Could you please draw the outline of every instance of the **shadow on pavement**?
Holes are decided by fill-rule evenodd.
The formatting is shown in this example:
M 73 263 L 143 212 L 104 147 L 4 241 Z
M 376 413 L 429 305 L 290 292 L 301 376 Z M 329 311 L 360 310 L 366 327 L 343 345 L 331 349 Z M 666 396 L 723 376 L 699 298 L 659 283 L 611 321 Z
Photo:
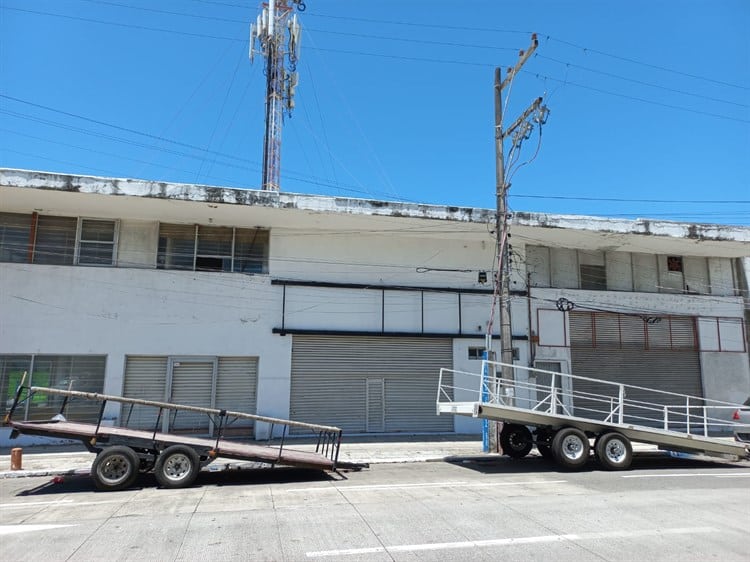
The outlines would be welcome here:
M 343 475 L 332 475 L 320 470 L 314 469 L 284 468 L 260 468 L 246 469 L 238 469 L 215 471 L 202 471 L 191 488 L 210 486 L 222 487 L 227 486 L 240 486 L 331 481 L 345 479 Z M 113 494 L 118 492 L 102 492 L 98 491 L 86 470 L 78 473 L 55 477 L 40 485 L 19 491 L 16 496 L 36 496 L 90 492 Z M 133 486 L 123 491 L 130 491 L 148 488 L 159 488 L 158 483 L 152 473 L 144 473 L 139 475 L 138 479 Z
M 548 473 L 552 472 L 559 473 L 570 472 L 561 468 L 554 462 L 535 455 L 529 456 L 519 459 L 512 459 L 507 456 L 455 456 L 443 458 L 444 462 L 460 467 L 486 474 Z M 633 461 L 629 471 L 646 470 L 673 470 L 696 469 L 706 470 L 717 469 L 734 469 L 747 470 L 750 466 L 746 463 L 729 461 L 724 459 L 692 456 L 677 457 L 671 455 L 667 452 L 636 452 L 633 456 Z M 583 468 L 575 471 L 581 472 L 604 471 L 592 455 L 590 460 Z

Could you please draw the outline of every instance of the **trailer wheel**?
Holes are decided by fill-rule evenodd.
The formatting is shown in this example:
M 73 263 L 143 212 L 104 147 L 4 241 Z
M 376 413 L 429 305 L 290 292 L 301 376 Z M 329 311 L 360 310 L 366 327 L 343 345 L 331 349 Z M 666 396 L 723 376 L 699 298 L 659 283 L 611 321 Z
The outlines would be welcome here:
M 550 445 L 542 444 L 537 444 L 537 449 L 542 458 L 547 461 L 554 460 L 554 455 L 551 449 Z
M 200 461 L 198 455 L 192 448 L 181 445 L 173 445 L 164 450 L 158 457 L 155 464 L 154 471 L 157 482 L 163 487 L 168 488 L 178 488 L 190 486 L 197 478 L 200 467 Z
M 616 432 L 611 432 L 600 436 L 595 445 L 595 453 L 598 460 L 602 467 L 608 470 L 625 470 L 630 467 L 632 460 L 632 446 L 628 438 L 621 434 Z
M 551 444 L 555 434 L 555 432 L 547 429 L 540 429 L 536 431 L 536 444 L 537 450 L 543 459 L 549 461 L 554 460 L 554 455 L 551 448 Z
M 140 462 L 138 456 L 131 448 L 124 446 L 110 446 L 99 452 L 92 464 L 91 476 L 97 489 L 104 491 L 116 491 L 130 487 L 137 479 Z
M 568 427 L 562 429 L 557 432 L 552 442 L 552 449 L 557 463 L 566 469 L 577 469 L 583 467 L 588 460 L 590 451 L 589 440 L 583 432 L 575 428 Z
M 527 455 L 531 450 L 533 446 L 532 438 L 532 434 L 526 426 L 515 424 L 504 424 L 500 434 L 500 443 L 503 453 L 513 458 L 521 458 Z

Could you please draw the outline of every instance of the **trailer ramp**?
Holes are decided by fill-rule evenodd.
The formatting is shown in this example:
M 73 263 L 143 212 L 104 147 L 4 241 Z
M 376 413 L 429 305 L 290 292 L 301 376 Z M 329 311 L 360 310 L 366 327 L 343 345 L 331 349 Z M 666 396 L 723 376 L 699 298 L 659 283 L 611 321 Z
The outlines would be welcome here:
M 338 427 L 307 423 L 239 412 L 100 394 L 42 387 L 26 387 L 21 384 L 17 389 L 15 399 L 4 421 L 12 430 L 11 437 L 24 434 L 81 441 L 97 457 L 92 466 L 92 477 L 99 488 L 109 490 L 122 489 L 132 484 L 139 472 L 154 471 L 159 483 L 166 487 L 182 487 L 192 484 L 200 469 L 220 457 L 233 460 L 329 471 L 363 468 L 367 465 L 338 462 L 343 430 Z M 268 423 L 273 436 L 275 427 L 282 427 L 281 438 L 267 442 L 227 439 L 224 434 L 238 420 Z M 33 400 L 35 396 L 44 396 L 46 401 L 54 401 L 59 407 L 58 413 L 50 420 L 14 420 L 13 415 L 20 405 Z M 180 413 L 191 416 L 208 415 L 214 435 L 192 435 L 165 430 Z M 65 411 L 72 400 L 98 403 L 98 415 L 95 422 L 67 420 Z M 287 438 L 291 427 L 307 430 L 316 441 L 315 452 L 298 450 L 288 446 Z M 135 406 L 156 409 L 152 429 L 128 427 L 131 412 Z M 111 425 L 103 420 L 106 406 L 109 402 L 120 403 L 122 425 Z
M 730 417 L 739 405 L 730 403 L 522 366 L 484 360 L 481 374 L 441 369 L 437 401 L 437 413 L 460 415 L 499 421 L 513 429 L 500 438 L 504 451 L 513 456 L 524 456 L 535 444 L 543 456 L 550 456 L 566 465 L 563 438 L 555 442 L 556 435 L 564 428 L 569 434 L 568 445 L 576 450 L 575 468 L 582 466 L 589 453 L 589 438 L 597 439 L 593 450 L 607 468 L 615 469 L 629 466 L 632 453 L 631 442 L 652 444 L 667 450 L 750 459 L 750 450 L 747 445 L 728 439 L 737 425 Z M 612 464 L 606 458 L 608 445 L 619 461 Z M 599 392 L 577 390 L 582 386 Z M 442 380 L 452 380 L 452 384 L 444 384 Z M 628 395 L 636 395 L 639 399 L 630 399 Z M 511 375 L 503 378 L 501 371 Z M 444 378 L 449 371 L 452 376 Z

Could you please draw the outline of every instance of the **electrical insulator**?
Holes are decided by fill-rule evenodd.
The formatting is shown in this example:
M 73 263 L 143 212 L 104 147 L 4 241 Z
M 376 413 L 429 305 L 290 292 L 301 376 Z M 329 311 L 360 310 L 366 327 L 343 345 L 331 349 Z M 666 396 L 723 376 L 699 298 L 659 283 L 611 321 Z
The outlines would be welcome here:
M 550 111 L 545 104 L 538 109 L 533 118 L 535 122 L 542 125 L 546 123 L 550 112 Z

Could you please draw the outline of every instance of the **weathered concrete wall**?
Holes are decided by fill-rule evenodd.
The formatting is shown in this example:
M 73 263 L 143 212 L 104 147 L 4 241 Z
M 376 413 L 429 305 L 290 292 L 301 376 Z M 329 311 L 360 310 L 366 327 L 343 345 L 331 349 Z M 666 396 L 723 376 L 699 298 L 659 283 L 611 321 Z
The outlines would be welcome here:
M 609 290 L 622 291 L 633 291 L 633 271 L 631 254 L 626 252 L 606 252 L 606 263 L 607 287 Z
M 1 263 L 0 268 L 3 289 L 0 293 L 0 354 L 107 354 L 104 393 L 122 394 L 125 355 L 199 355 L 260 357 L 258 388 L 258 412 L 265 415 L 288 418 L 289 400 L 291 338 L 272 334 L 272 328 L 280 323 L 281 287 L 272 287 L 266 277 L 225 274 L 131 269 L 29 265 Z M 107 415 L 117 414 L 111 409 Z

